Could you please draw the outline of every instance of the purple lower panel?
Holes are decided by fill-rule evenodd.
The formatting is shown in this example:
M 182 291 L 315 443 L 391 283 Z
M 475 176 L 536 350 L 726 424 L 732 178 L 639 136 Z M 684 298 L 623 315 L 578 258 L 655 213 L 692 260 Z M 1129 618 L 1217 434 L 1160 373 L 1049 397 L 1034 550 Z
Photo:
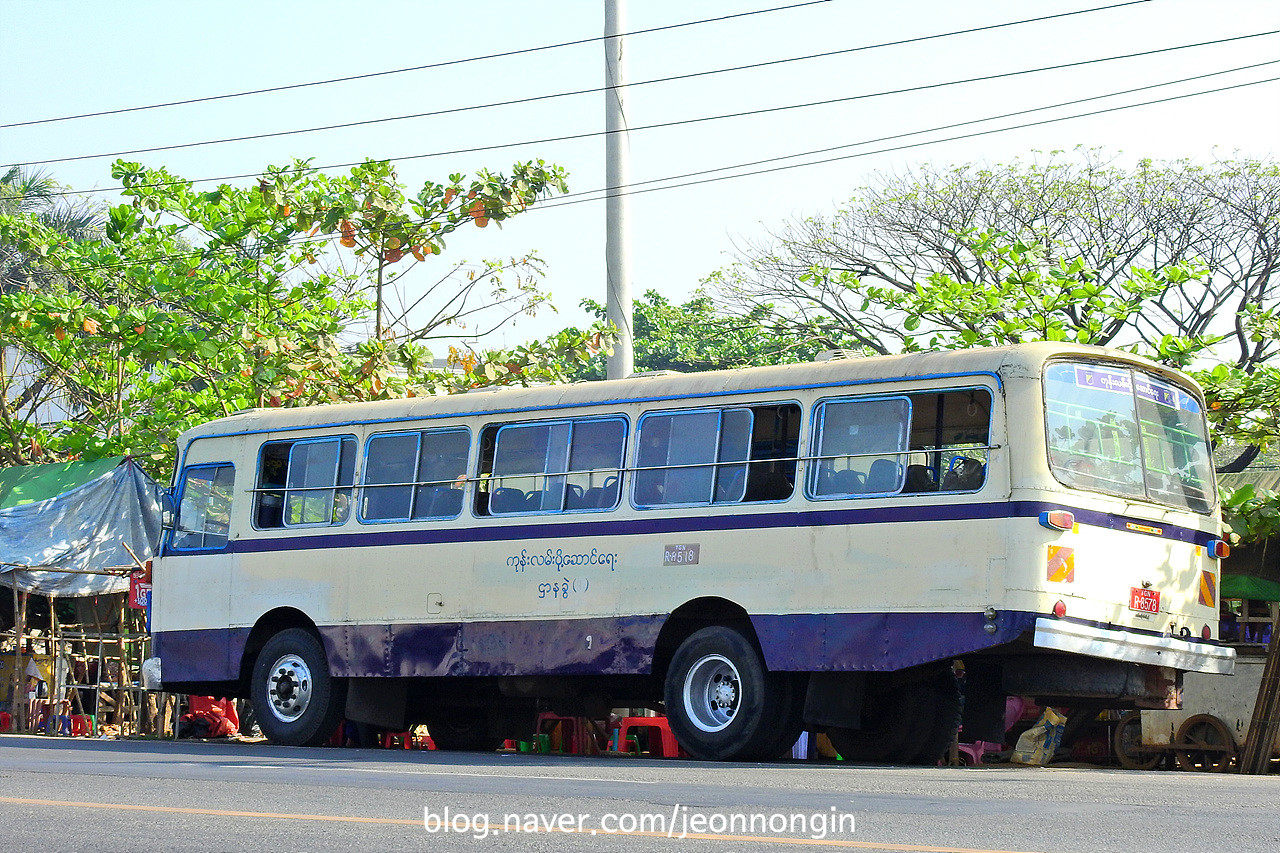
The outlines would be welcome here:
M 356 677 L 404 677 L 575 674 L 633 674 L 652 670 L 653 650 L 665 616 L 628 616 L 608 618 L 549 620 L 483 621 L 464 623 L 327 626 L 320 628 L 334 675 Z
M 786 671 L 892 671 L 945 659 L 1012 641 L 1034 626 L 1035 614 L 1001 610 L 996 619 L 997 631 L 993 634 L 985 631 L 986 619 L 982 613 L 896 613 L 759 615 L 751 617 L 769 668 Z
M 239 678 L 239 667 L 249 634 L 249 628 L 236 629 L 209 629 L 182 631 L 158 632 L 153 635 L 153 653 L 162 659 L 162 679 L 172 682 L 205 681 L 227 681 Z

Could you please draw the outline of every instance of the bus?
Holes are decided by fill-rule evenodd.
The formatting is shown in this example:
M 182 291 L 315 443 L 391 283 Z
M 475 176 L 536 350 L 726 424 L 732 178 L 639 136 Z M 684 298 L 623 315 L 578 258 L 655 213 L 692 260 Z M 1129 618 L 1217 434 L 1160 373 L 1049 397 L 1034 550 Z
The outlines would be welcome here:
M 614 707 L 661 710 L 680 745 L 694 758 L 752 760 L 779 756 L 805 731 L 825 731 L 846 760 L 934 764 L 962 724 L 966 740 L 1001 741 L 1007 694 L 1078 708 L 1177 708 L 1183 672 L 1231 673 L 1235 654 L 1216 639 L 1222 540 L 1203 395 L 1186 375 L 1119 350 L 1038 342 L 1008 347 L 896 355 L 301 408 L 253 409 L 183 433 L 172 491 L 175 510 L 154 569 L 153 636 L 165 690 L 249 698 L 265 736 L 284 745 L 322 744 L 343 719 L 394 732 L 424 722 L 439 748 L 480 749 L 529 733 L 537 711 L 601 719 Z

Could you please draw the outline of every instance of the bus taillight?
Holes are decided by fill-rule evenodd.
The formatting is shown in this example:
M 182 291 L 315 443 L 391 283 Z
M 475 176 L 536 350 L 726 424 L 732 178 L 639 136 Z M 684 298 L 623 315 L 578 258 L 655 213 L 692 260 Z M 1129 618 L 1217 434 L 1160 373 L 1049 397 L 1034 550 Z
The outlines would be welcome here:
M 1061 618 L 1065 617 L 1067 611 L 1065 603 L 1061 600 L 1060 600 L 1055 603 L 1052 609 L 1054 616 Z
M 1214 539 L 1209 542 L 1207 546 L 1207 550 L 1210 556 L 1216 559 L 1224 559 L 1230 555 L 1230 546 L 1226 541 L 1219 539 Z
M 1075 524 L 1073 512 L 1064 510 L 1054 510 L 1042 512 L 1039 517 L 1039 523 L 1043 526 L 1050 529 L 1067 530 L 1072 530 Z

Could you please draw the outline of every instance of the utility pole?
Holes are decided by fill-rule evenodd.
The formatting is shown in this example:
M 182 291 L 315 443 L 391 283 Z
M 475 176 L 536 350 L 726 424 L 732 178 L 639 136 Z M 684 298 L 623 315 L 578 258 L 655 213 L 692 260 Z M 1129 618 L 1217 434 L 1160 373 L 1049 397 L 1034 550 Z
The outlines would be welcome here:
M 628 217 L 626 187 L 629 182 L 629 145 L 624 101 L 626 80 L 625 73 L 623 34 L 625 30 L 625 0 L 605 0 L 606 118 L 606 273 L 607 277 L 606 318 L 618 330 L 612 353 L 607 359 L 607 379 L 625 378 L 634 371 L 634 358 Z

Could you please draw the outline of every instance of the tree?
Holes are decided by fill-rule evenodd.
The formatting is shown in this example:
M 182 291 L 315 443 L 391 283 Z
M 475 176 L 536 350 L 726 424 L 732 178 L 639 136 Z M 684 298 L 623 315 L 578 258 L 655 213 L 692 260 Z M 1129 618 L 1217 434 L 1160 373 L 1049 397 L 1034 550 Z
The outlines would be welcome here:
M 687 302 L 677 305 L 651 289 L 633 302 L 633 316 L 636 370 L 693 372 L 813 360 L 822 351 L 849 345 L 847 340 L 829 337 L 816 328 L 803 335 L 793 327 L 775 328 L 770 326 L 768 309 L 762 306 L 740 317 L 718 312 L 712 299 L 699 290 Z M 601 355 L 571 366 L 570 375 L 576 379 L 596 380 L 605 378 L 605 361 Z M 606 319 L 606 306 L 588 298 L 581 305 L 604 323 Z
M 428 311 L 392 310 L 386 302 L 393 287 L 404 286 L 407 266 L 436 264 L 448 234 L 465 225 L 483 226 L 515 216 L 546 193 L 565 190 L 563 170 L 540 162 L 516 164 L 510 177 L 483 171 L 468 181 L 455 174 L 444 184 L 427 182 L 414 197 L 406 197 L 389 164 L 369 161 L 340 176 L 321 175 L 303 162 L 266 170 L 256 188 L 219 187 L 203 192 L 165 171 L 117 161 L 112 172 L 128 202 L 109 209 L 99 236 L 74 239 L 26 211 L 0 213 L 0 243 L 21 250 L 45 279 L 39 287 L 29 281 L 0 295 L 0 329 L 7 343 L 40 370 L 20 380 L 0 365 L 0 465 L 129 453 L 169 463 L 177 433 L 194 424 L 253 406 L 295 405 L 445 392 L 492 384 L 525 384 L 563 375 L 554 360 L 586 347 L 591 333 L 567 334 L 541 345 L 491 353 L 451 352 L 451 370 L 437 370 L 423 342 L 476 315 L 482 301 L 504 314 L 532 309 L 544 299 L 535 286 L 540 267 L 534 257 L 444 268 L 427 289 L 438 296 Z M 59 393 L 65 399 L 63 417 L 51 421 L 40 407 Z
M 1200 166 L 1185 160 L 1159 164 L 1147 160 L 1128 172 L 1097 151 L 1083 151 L 1073 160 L 1054 153 L 1043 163 L 917 169 L 900 175 L 882 175 L 833 215 L 790 222 L 760 241 L 740 247 L 737 262 L 708 279 L 716 297 L 731 313 L 746 314 L 768 304 L 774 323 L 839 329 L 869 352 L 885 353 L 924 347 L 967 346 L 1032 339 L 1068 340 L 1134 348 L 1181 367 L 1201 367 L 1205 358 L 1218 363 L 1196 374 L 1207 386 L 1220 437 L 1253 448 L 1274 439 L 1280 414 L 1275 374 L 1267 364 L 1280 350 L 1277 321 L 1280 293 L 1280 163 L 1242 158 Z
M 1162 271 L 1192 262 L 1205 266 L 1208 276 L 1168 282 L 1145 299 L 1145 310 L 1116 319 L 1099 330 L 1102 342 L 1139 342 L 1152 347 L 1167 334 L 1180 338 L 1229 333 L 1234 350 L 1222 360 L 1241 364 L 1264 364 L 1277 347 L 1256 341 L 1231 317 L 1252 307 L 1268 310 L 1280 303 L 1280 292 L 1272 283 L 1280 268 L 1276 231 L 1280 215 L 1280 163 L 1245 159 L 1219 162 L 1205 168 L 1185 161 L 1158 164 L 1145 160 L 1133 171 L 1122 170 L 1098 151 L 1082 151 L 1076 160 L 1052 154 L 1043 165 L 1016 163 L 989 168 L 965 164 L 944 170 L 926 166 L 898 175 L 881 175 L 834 214 L 790 222 L 758 241 L 740 246 L 736 263 L 713 278 L 717 298 L 740 311 L 770 302 L 781 319 L 820 318 L 861 337 L 868 348 L 888 353 L 902 345 L 901 327 L 863 304 L 863 296 L 842 286 L 854 277 L 867 284 L 907 293 L 934 275 L 945 275 L 970 288 L 998 285 L 1020 266 L 992 264 L 988 243 L 975 236 L 1002 234 L 1011 246 L 1039 247 L 1040 259 L 1054 267 L 1061 258 L 1089 270 L 1102 295 L 1128 299 L 1135 267 Z M 840 279 L 800 278 L 814 267 L 843 274 Z M 1076 322 L 1073 307 L 1062 309 L 1067 322 Z

